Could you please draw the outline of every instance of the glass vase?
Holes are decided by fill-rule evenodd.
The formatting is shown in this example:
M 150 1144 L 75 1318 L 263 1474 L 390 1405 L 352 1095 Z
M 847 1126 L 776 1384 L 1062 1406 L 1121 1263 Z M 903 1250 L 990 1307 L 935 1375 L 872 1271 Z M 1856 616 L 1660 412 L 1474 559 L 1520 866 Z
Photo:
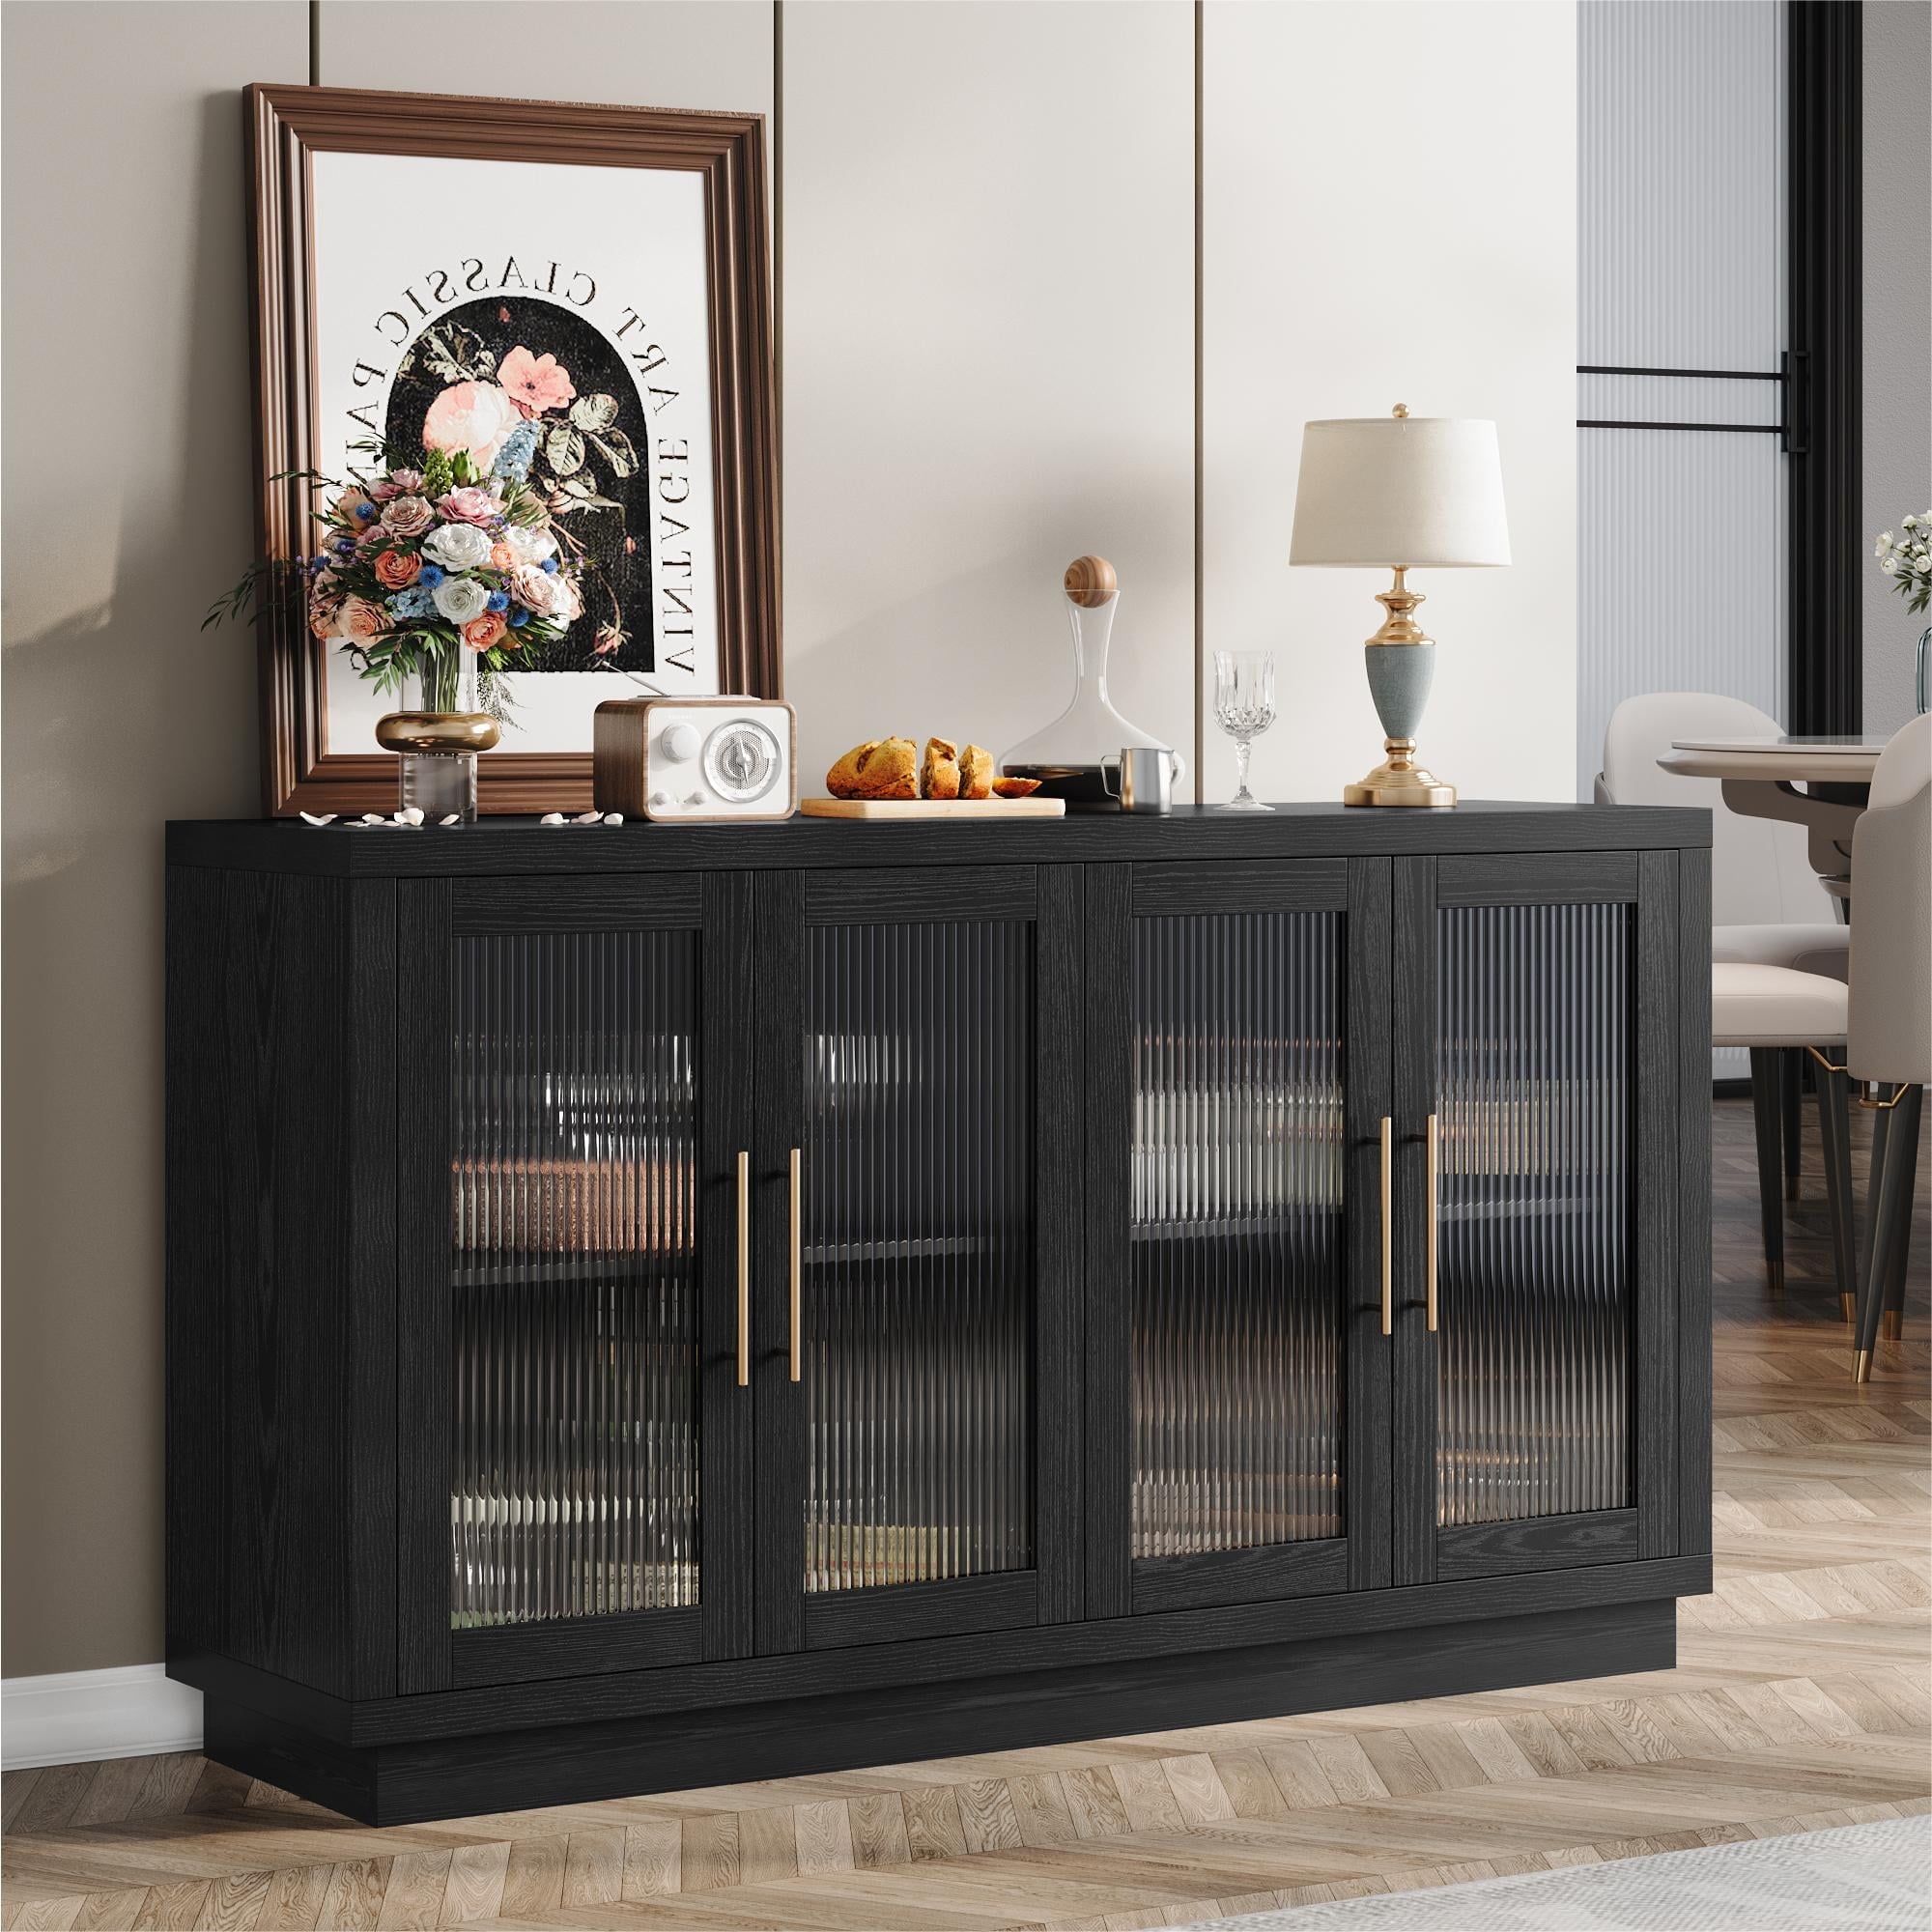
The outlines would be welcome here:
M 398 809 L 419 809 L 425 823 L 472 822 L 477 812 L 477 754 L 494 747 L 499 735 L 497 721 L 478 709 L 477 665 L 471 653 L 461 648 L 423 657 L 404 680 L 403 695 L 407 708 L 381 718 L 375 731 L 379 743 L 398 755 Z
M 1172 748 L 1123 718 L 1109 700 L 1107 666 L 1113 623 L 1119 601 L 1117 591 L 1096 602 L 1083 602 L 1070 594 L 1067 600 L 1075 686 L 1071 703 L 1051 724 L 1005 753 L 1000 762 L 1005 775 L 1040 780 L 1040 796 L 1065 798 L 1070 807 L 1118 810 L 1118 801 L 1105 789 L 1103 760 L 1117 759 L 1123 750 L 1139 747 Z M 1182 768 L 1177 755 L 1174 775 L 1178 781 Z

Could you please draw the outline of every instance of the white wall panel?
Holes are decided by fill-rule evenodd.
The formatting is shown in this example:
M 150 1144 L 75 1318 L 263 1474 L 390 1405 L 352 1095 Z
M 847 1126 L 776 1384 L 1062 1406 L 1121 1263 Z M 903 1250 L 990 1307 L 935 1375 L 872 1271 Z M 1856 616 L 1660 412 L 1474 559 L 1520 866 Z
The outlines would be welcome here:
M 785 635 L 787 694 L 799 707 L 802 782 L 811 789 L 840 750 L 887 731 L 969 737 L 999 753 L 1059 711 L 1073 688 L 1060 573 L 1088 550 L 1112 558 L 1122 583 L 1112 668 L 1116 703 L 1131 720 L 1183 747 L 1191 730 L 1192 406 L 1192 22 L 1185 4 L 872 5 L 831 0 L 785 10 Z
M 320 81 L 325 85 L 771 113 L 773 12 L 768 0 L 320 0 Z
M 1575 10 L 1566 4 L 1355 5 L 1340 0 L 1251 7 L 1213 0 L 1206 16 L 1206 322 L 1207 648 L 1270 647 L 1278 654 L 1279 723 L 1255 748 L 1255 789 L 1266 798 L 1329 800 L 1380 757 L 1381 737 L 1366 689 L 1360 644 L 1380 620 L 1378 574 L 1287 567 L 1301 424 L 1309 417 L 1380 414 L 1402 400 L 1417 414 L 1485 416 L 1497 420 L 1515 564 L 1511 569 L 1423 572 L 1411 582 L 1429 595 L 1420 619 L 1442 646 L 1422 748 L 1430 766 L 1471 797 L 1568 798 L 1575 699 Z M 1231 794 L 1233 751 L 1209 722 L 1208 797 Z

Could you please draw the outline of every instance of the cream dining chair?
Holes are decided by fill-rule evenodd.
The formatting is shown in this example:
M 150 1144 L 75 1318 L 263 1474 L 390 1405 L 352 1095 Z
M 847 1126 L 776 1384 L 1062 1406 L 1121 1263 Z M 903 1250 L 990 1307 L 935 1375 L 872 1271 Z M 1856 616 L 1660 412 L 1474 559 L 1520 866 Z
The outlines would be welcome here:
M 1801 826 L 1736 814 L 1723 804 L 1720 781 L 1666 773 L 1657 763 L 1683 737 L 1777 736 L 1782 728 L 1774 718 L 1746 701 L 1714 694 L 1680 692 L 1638 696 L 1619 703 L 1608 724 L 1596 794 L 1602 804 L 1704 806 L 1713 812 L 1712 898 L 1713 960 L 1845 980 L 1849 933 L 1808 860 L 1806 833 Z M 1783 1277 L 1783 1221 L 1779 1196 L 1797 1198 L 1801 1151 L 1802 1057 L 1797 1047 L 1737 1038 L 1715 1043 L 1751 1047 L 1751 1084 L 1758 1163 L 1762 1238 L 1768 1277 L 1776 1288 Z M 1822 1084 L 1819 1093 L 1821 1130 L 1831 1132 Z M 1833 1147 L 1826 1143 L 1829 1186 Z M 1842 1038 L 1842 1014 L 1832 1037 Z M 1850 1295 L 1849 1271 L 1840 1286 Z
M 1932 1080 L 1932 716 L 1920 715 L 1889 740 L 1874 771 L 1867 805 L 1855 825 L 1852 860 L 1854 938 L 1845 1062 L 1851 1079 L 1867 1084 L 1863 1103 L 1875 1109 L 1867 1235 L 1861 1271 L 1854 1377 L 1867 1380 L 1882 1321 L 1894 1337 L 1902 1332 L 1902 1293 L 1912 1225 L 1923 1087 Z

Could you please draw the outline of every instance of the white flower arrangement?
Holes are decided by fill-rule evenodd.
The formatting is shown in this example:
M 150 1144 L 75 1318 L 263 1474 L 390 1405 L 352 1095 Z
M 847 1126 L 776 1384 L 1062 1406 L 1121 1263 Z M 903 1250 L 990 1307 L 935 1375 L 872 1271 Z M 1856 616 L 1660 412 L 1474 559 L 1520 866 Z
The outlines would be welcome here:
M 1879 534 L 1874 553 L 1882 571 L 1891 579 L 1913 613 L 1923 611 L 1932 601 L 1932 510 L 1920 515 L 1907 515 L 1902 519 L 1899 535 L 1888 530 Z

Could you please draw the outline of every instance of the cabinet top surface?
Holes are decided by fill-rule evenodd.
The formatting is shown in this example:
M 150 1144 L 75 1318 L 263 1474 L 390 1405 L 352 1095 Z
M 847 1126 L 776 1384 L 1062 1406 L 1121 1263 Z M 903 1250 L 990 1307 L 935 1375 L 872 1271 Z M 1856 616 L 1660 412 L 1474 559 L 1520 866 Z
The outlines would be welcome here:
M 405 831 L 271 820 L 170 821 L 166 831 L 170 864 L 344 876 L 469 876 L 888 866 L 1179 862 L 1709 847 L 1712 818 L 1704 809 L 1475 801 L 1445 810 L 1371 810 L 1323 804 L 1283 804 L 1270 814 L 1236 814 L 1183 805 L 1167 817 L 1078 812 L 1060 819 L 922 821 L 896 824 L 796 818 L 765 824 L 543 826 L 529 818 L 488 819 L 462 828 Z

